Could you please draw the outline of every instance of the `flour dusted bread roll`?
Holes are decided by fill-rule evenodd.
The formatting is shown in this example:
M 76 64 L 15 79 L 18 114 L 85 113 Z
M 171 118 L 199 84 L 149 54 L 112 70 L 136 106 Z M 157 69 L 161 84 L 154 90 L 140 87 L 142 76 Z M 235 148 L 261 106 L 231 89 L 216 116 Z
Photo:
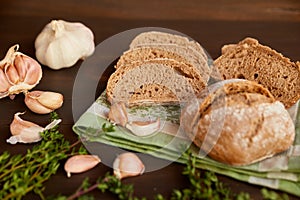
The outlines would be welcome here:
M 243 78 L 249 80 L 254 81 L 261 84 L 269 90 L 277 100 L 281 101 L 287 108 L 291 107 L 300 97 L 300 62 L 295 63 L 269 47 L 259 44 L 257 40 L 252 38 L 246 38 L 237 44 L 231 44 L 223 46 L 222 51 L 222 55 L 214 61 L 214 67 L 213 71 L 215 76 L 218 74 L 221 79 Z
M 282 103 L 275 100 L 271 93 L 261 85 L 251 81 L 233 81 L 222 85 L 210 93 L 200 101 L 193 101 L 184 108 L 181 115 L 181 126 L 197 146 L 215 160 L 232 165 L 247 165 L 275 155 L 286 150 L 292 145 L 295 135 L 295 128 L 292 119 Z

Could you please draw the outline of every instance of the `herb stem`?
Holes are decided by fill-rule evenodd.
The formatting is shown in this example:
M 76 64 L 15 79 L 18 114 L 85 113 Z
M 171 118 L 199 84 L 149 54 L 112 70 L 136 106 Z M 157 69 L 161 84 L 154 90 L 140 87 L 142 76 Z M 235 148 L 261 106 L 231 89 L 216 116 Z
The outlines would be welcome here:
M 84 189 L 80 189 L 75 193 L 67 198 L 67 200 L 73 200 L 79 197 L 92 191 L 96 189 L 97 189 L 98 185 L 99 184 L 95 184 L 93 185 L 88 188 L 83 190 Z

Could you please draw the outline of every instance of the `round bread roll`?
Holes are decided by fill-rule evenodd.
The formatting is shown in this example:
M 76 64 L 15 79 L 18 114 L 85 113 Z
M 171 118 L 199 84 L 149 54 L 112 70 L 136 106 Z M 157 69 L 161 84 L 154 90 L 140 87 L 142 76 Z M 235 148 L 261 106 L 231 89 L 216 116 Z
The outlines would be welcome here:
M 275 100 L 271 93 L 261 85 L 254 82 L 253 81 L 236 81 L 223 84 L 218 88 L 213 90 L 204 98 L 192 101 L 182 110 L 181 117 L 181 127 L 206 156 L 206 153 L 212 158 L 223 163 L 239 166 L 240 165 L 247 165 L 264 159 L 286 150 L 292 145 L 295 135 L 295 129 L 294 124 L 289 114 L 282 103 Z

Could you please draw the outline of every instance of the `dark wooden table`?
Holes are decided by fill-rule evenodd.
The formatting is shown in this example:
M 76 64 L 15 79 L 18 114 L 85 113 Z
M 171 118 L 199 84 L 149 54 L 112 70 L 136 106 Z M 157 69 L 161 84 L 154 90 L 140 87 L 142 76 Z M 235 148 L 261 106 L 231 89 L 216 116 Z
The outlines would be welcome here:
M 20 44 L 20 51 L 30 56 L 35 57 L 34 41 L 37 35 L 45 25 L 53 19 L 64 19 L 68 21 L 80 21 L 92 29 L 95 35 L 95 41 L 97 45 L 110 36 L 129 29 L 140 27 L 162 27 L 176 30 L 186 34 L 198 41 L 209 53 L 214 58 L 219 57 L 221 46 L 228 43 L 236 42 L 248 36 L 254 37 L 277 50 L 294 61 L 300 60 L 300 2 L 296 0 L 281 0 L 253 1 L 239 0 L 223 1 L 209 0 L 202 1 L 192 0 L 187 1 L 173 0 L 160 1 L 156 0 L 149 1 L 127 0 L 116 1 L 102 0 L 70 0 L 60 1 L 56 0 L 48 1 L 30 0 L 24 1 L 12 0 L 3 0 L 0 6 L 0 56 L 3 58 L 8 48 L 14 44 Z M 72 108 L 72 101 L 83 102 L 76 110 L 77 114 L 83 113 L 91 104 L 93 100 L 88 102 L 84 101 L 86 94 L 82 90 L 82 96 L 72 99 L 72 91 L 77 72 L 81 65 L 81 61 L 71 68 L 55 71 L 43 66 L 43 78 L 35 89 L 57 91 L 63 93 L 65 98 L 63 107 L 57 111 L 63 120 L 60 129 L 71 142 L 77 139 L 71 128 L 74 123 Z M 160 170 L 145 174 L 141 176 L 123 180 L 127 183 L 135 184 L 136 195 L 151 199 L 155 193 L 161 193 L 167 197 L 174 188 L 182 188 L 187 186 L 187 181 L 181 174 L 184 165 L 174 163 Z M 50 116 L 34 114 L 27 109 L 23 101 L 23 95 L 18 95 L 13 101 L 8 98 L 0 99 L 0 153 L 6 150 L 13 154 L 22 153 L 33 146 L 20 144 L 13 146 L 9 145 L 4 141 L 10 136 L 9 125 L 13 118 L 14 112 L 27 111 L 23 118 L 44 125 Z M 88 176 L 91 180 L 95 180 L 112 169 L 101 164 L 90 171 L 67 178 L 62 166 L 58 171 L 46 184 L 45 195 L 68 194 L 74 192 L 84 178 Z M 260 187 L 237 181 L 223 176 L 218 177 L 236 192 L 243 191 L 250 193 L 253 199 L 260 199 Z M 109 74 L 101 78 L 100 86 L 94 95 L 96 99 L 105 85 L 105 81 Z M 96 199 L 114 199 L 115 197 L 108 194 L 95 193 Z M 30 195 L 24 199 L 35 199 L 35 195 Z M 95 81 L 100 78 L 91 76 L 91 81 Z M 296 198 L 291 196 L 291 200 Z

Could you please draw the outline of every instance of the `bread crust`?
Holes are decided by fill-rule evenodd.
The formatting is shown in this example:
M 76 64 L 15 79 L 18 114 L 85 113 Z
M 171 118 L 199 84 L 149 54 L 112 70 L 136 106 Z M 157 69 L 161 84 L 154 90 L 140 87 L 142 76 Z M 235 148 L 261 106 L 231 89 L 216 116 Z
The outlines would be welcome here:
M 295 104 L 300 98 L 300 73 L 299 62 L 294 63 L 284 56 L 267 46 L 261 45 L 256 39 L 250 38 L 246 38 L 237 44 L 224 45 L 222 48 L 222 55 L 214 61 L 213 76 L 221 79 L 242 78 L 260 83 L 270 91 L 276 99 L 280 101 L 288 108 Z
M 199 75 L 195 72 L 193 68 L 188 68 L 185 63 L 177 62 L 176 60 L 166 59 L 155 59 L 151 60 L 131 63 L 131 65 L 125 66 L 117 69 L 110 77 L 107 84 L 107 97 L 109 102 L 112 103 L 119 101 L 123 101 L 129 106 L 139 104 L 143 104 L 143 100 L 147 104 L 152 102 L 161 103 L 178 103 L 182 101 L 187 101 L 190 95 L 195 95 L 204 89 L 206 85 Z M 148 87 L 149 84 L 156 84 L 159 91 L 164 89 L 160 87 L 168 87 L 174 95 L 165 95 L 166 98 L 148 95 L 144 100 L 141 98 L 133 98 L 139 88 L 143 88 Z M 181 90 L 181 92 L 176 93 L 176 90 Z M 120 96 L 121 92 L 125 96 Z M 151 94 L 155 94 L 154 90 Z M 173 98 L 175 94 L 176 98 Z
M 138 62 L 156 59 L 170 59 L 175 60 L 179 62 L 185 63 L 189 68 L 194 68 L 195 73 L 198 73 L 199 76 L 201 76 L 204 82 L 207 83 L 210 77 L 211 69 L 208 65 L 208 59 L 201 56 L 195 55 L 195 52 L 191 51 L 187 48 L 176 45 L 170 45 L 160 44 L 158 45 L 152 45 L 134 48 L 123 53 L 123 54 L 120 58 L 115 66 L 116 69 L 129 65 L 133 62 Z
M 176 104 L 188 101 L 188 98 L 199 93 L 206 87 L 210 77 L 211 68 L 208 65 L 208 58 L 203 48 L 197 42 L 190 40 L 186 37 L 162 32 L 150 31 L 138 35 L 132 40 L 129 50 L 123 53 L 115 66 L 116 70 L 109 78 L 106 89 L 107 98 L 110 103 L 121 101 L 125 102 L 128 106 L 157 103 L 162 104 Z M 141 71 L 142 68 L 146 71 Z M 149 68 L 151 65 L 153 68 Z
M 210 94 L 198 105 L 187 105 L 187 108 L 192 108 L 195 110 L 183 110 L 181 116 L 181 125 L 187 134 L 200 149 L 207 153 L 211 158 L 224 163 L 237 166 L 250 164 L 272 156 L 286 150 L 292 145 L 295 135 L 295 130 L 293 122 L 283 104 L 275 100 L 268 90 L 256 83 L 249 81 L 244 81 L 240 82 L 235 82 L 226 84 Z
M 148 31 L 150 32 L 145 32 L 138 35 L 133 39 L 130 45 L 130 49 L 138 48 L 139 47 L 153 45 L 170 44 L 174 44 L 180 46 L 191 47 L 194 51 L 195 52 L 202 55 L 203 57 L 207 59 L 207 55 L 206 53 L 199 43 L 189 39 L 188 37 L 172 34 L 163 32 L 153 31 Z

